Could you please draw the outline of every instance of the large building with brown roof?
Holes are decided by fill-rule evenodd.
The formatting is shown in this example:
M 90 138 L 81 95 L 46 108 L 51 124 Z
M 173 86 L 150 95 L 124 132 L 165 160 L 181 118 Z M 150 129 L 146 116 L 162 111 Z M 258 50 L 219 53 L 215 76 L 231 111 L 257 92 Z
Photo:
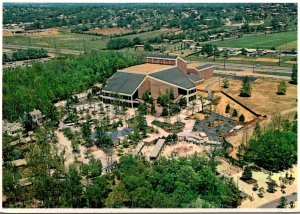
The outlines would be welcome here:
M 195 68 L 194 70 L 189 66 L 187 62 L 178 56 L 152 54 L 146 58 L 146 63 L 118 70 L 108 81 L 102 90 L 101 98 L 105 103 L 110 103 L 117 100 L 119 102 L 129 107 L 136 107 L 139 103 L 145 91 L 149 91 L 151 95 L 156 100 L 160 94 L 163 95 L 168 90 L 173 90 L 175 99 L 179 97 L 185 98 L 189 102 L 196 99 L 196 85 L 200 84 L 204 81 L 205 77 L 211 77 L 212 75 L 200 75 L 203 73 L 203 69 L 199 69 Z M 206 68 L 211 68 L 211 65 Z

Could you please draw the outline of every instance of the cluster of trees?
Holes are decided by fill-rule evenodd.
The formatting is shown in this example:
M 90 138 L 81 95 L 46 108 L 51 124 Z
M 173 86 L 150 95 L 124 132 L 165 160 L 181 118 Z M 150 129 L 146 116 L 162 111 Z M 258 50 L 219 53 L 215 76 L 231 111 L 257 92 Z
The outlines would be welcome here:
M 68 98 L 72 94 L 80 92 L 89 88 L 97 82 L 104 83 L 118 69 L 138 64 L 143 62 L 143 54 L 138 55 L 129 53 L 127 54 L 107 51 L 109 52 L 95 52 L 84 55 L 63 57 L 46 63 L 41 63 L 37 62 L 32 64 L 32 67 L 21 67 L 5 69 L 3 73 L 3 117 L 11 122 L 23 117 L 24 112 L 29 112 L 36 108 L 40 109 L 49 118 L 53 113 L 55 108 L 53 104 L 54 102 Z
M 16 61 L 23 60 L 36 59 L 41 58 L 48 57 L 48 53 L 47 50 L 43 49 L 34 49 L 30 48 L 30 49 L 23 50 L 19 50 L 15 51 L 11 54 L 3 53 L 2 59 L 3 63 L 6 62 Z
M 160 91 L 159 90 L 159 95 L 157 99 L 157 103 L 161 106 L 164 108 L 163 109 L 161 115 L 161 116 L 165 116 L 172 115 L 176 114 L 180 112 L 180 108 L 182 108 L 186 107 L 187 104 L 186 101 L 182 100 L 177 104 L 176 104 L 173 102 L 175 98 L 173 89 L 169 89 L 171 90 L 166 90 L 165 94 L 162 95 Z
M 271 171 L 278 171 L 289 168 L 292 164 L 296 163 L 297 157 L 297 118 L 292 122 L 286 120 L 274 122 L 274 127 L 270 128 L 264 132 L 262 132 L 258 124 L 255 130 L 254 137 L 249 141 L 245 150 L 244 160 L 248 162 L 252 162 L 259 166 Z
M 88 31 L 89 31 L 89 26 L 85 25 L 80 25 L 82 26 L 77 26 L 73 28 L 72 28 L 70 32 L 73 33 L 82 33 Z
M 117 50 L 125 48 L 132 47 L 135 45 L 139 45 L 143 43 L 139 37 L 136 37 L 131 40 L 127 38 L 120 38 L 110 39 L 108 43 L 107 44 L 107 49 L 112 50 Z
M 227 104 L 225 108 L 225 113 L 230 114 L 230 112 L 232 117 L 237 117 L 238 117 L 238 119 L 240 120 L 238 121 L 243 122 L 245 121 L 245 117 L 242 113 L 239 117 L 238 116 L 238 111 L 236 109 L 232 109 L 230 105 L 231 104 Z
M 49 208 L 60 208 L 64 207 L 77 208 L 157 208 L 235 208 L 240 204 L 239 191 L 231 179 L 217 176 L 216 166 L 217 162 L 196 156 L 190 158 L 170 159 L 161 158 L 150 166 L 149 162 L 140 157 L 126 156 L 122 156 L 118 165 L 110 174 L 102 175 L 102 163 L 91 157 L 88 164 L 81 164 L 79 168 L 75 164 L 70 165 L 67 171 L 64 170 L 63 161 L 56 153 L 52 158 L 50 154 L 50 143 L 42 143 L 36 144 L 30 154 L 28 165 L 32 170 L 30 178 L 31 186 L 20 187 L 14 177 L 14 168 L 6 167 L 3 173 L 3 192 L 7 198 L 4 207 L 26 207 L 32 206 L 34 199 L 40 200 L 40 207 Z M 83 180 L 88 180 L 85 189 L 82 183 Z

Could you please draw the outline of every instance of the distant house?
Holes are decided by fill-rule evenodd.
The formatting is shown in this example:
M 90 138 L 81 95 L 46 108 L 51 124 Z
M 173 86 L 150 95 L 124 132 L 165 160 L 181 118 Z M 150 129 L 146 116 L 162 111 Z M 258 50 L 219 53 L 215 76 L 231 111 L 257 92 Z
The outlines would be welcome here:
M 264 30 L 269 31 L 273 29 L 273 27 L 272 26 L 268 26 L 264 28 L 266 29 Z
M 37 124 L 41 123 L 42 119 L 43 119 L 43 115 L 41 111 L 37 109 L 32 110 L 34 111 L 29 112 L 29 114 L 32 118 L 33 122 L 36 122 Z
M 201 29 L 205 29 L 208 28 L 208 25 L 207 25 L 202 24 L 198 25 Z
M 8 135 L 12 136 L 16 136 L 20 134 L 21 134 L 24 129 L 25 128 L 23 128 L 21 123 L 12 123 L 4 122 L 3 120 L 3 123 L 2 132 Z

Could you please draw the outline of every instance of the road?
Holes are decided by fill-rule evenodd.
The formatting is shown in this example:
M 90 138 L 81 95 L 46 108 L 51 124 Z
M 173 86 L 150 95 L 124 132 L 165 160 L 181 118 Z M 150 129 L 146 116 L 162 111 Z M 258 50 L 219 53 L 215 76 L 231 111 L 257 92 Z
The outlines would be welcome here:
M 67 49 L 62 49 L 48 48 L 44 47 L 30 46 L 23 46 L 11 45 L 3 44 L 3 49 L 24 49 L 33 48 L 40 49 L 42 48 L 48 51 L 49 52 L 65 54 L 69 54 L 78 55 L 82 53 L 84 53 L 84 51 L 73 50 Z
M 259 72 L 273 72 L 288 73 L 292 73 L 292 68 L 288 67 L 270 66 L 258 66 L 254 65 L 254 71 Z M 226 63 L 225 66 L 226 69 L 241 70 L 253 70 L 253 64 L 240 64 L 230 63 Z M 224 63 L 214 62 L 210 62 L 210 64 L 215 65 L 215 66 L 220 68 L 220 69 L 224 68 Z
M 263 74 L 254 73 L 250 71 L 245 71 L 231 72 L 219 70 L 214 70 L 213 73 L 216 74 L 220 74 L 232 76 L 241 77 L 247 76 L 259 78 L 269 78 L 283 80 L 287 80 L 287 81 L 291 80 L 291 77 L 289 76 L 281 76 L 277 75 Z
M 258 207 L 259 208 L 276 208 L 279 203 L 280 199 L 281 198 L 274 200 L 264 204 Z M 297 195 L 295 194 L 291 194 L 287 196 L 284 197 L 287 199 L 287 203 L 292 202 L 290 201 L 295 201 L 293 202 L 297 201 Z

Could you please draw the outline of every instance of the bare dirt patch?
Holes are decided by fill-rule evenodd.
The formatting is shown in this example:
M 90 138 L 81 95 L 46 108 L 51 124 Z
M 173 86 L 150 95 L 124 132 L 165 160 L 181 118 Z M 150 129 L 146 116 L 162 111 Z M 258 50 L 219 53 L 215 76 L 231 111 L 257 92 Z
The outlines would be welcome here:
M 161 153 L 162 156 L 166 157 L 170 157 L 172 154 L 177 156 L 178 157 L 184 157 L 193 155 L 196 153 L 199 155 L 203 155 L 203 157 L 206 153 L 205 152 L 205 147 L 196 145 L 191 143 L 189 143 L 182 141 L 183 142 L 179 142 L 173 145 L 169 145 L 164 147 L 162 152 Z
M 297 64 L 297 61 L 286 61 L 283 63 L 293 64 Z
M 228 58 L 228 60 L 235 60 L 239 61 L 244 60 L 244 58 L 238 57 L 230 57 L 232 58 Z
M 279 59 L 264 58 L 258 58 L 254 61 L 267 62 L 279 62 Z
M 39 32 L 33 30 L 31 31 L 26 31 L 26 33 L 22 34 L 14 34 L 11 32 L 9 32 L 3 31 L 3 36 L 9 36 L 24 35 L 37 36 L 42 36 L 40 37 L 48 36 L 57 35 L 61 33 L 58 30 L 58 28 L 48 28 L 43 31 Z
M 119 34 L 131 32 L 131 30 L 123 28 L 105 28 L 101 29 L 93 29 L 85 32 L 89 33 L 93 33 L 107 35 Z
M 252 97 L 240 97 L 239 95 L 242 81 L 236 80 L 230 80 L 230 86 L 228 89 L 224 89 L 225 92 L 229 94 L 242 103 L 251 109 L 260 114 L 273 115 L 280 112 L 297 107 L 297 101 L 296 103 L 297 95 L 297 85 L 294 85 L 287 82 L 287 90 L 286 95 L 276 95 L 278 85 L 280 81 L 278 80 L 263 79 L 259 79 L 251 83 L 252 89 Z

